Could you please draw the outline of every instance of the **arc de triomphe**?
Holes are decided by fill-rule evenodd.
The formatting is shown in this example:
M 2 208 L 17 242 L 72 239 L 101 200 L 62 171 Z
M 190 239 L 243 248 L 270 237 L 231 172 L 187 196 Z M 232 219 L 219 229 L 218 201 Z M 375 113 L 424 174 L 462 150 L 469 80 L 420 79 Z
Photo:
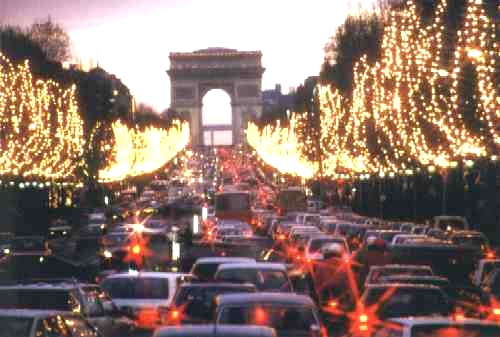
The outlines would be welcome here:
M 242 143 L 244 139 L 243 131 L 250 117 L 258 117 L 262 112 L 261 83 L 264 70 L 261 61 L 262 55 L 261 51 L 238 51 L 234 49 L 216 48 L 210 48 L 192 52 L 182 53 L 171 53 L 169 57 L 170 61 L 170 68 L 167 72 L 171 82 L 171 108 L 179 112 L 188 113 L 190 117 L 191 137 L 193 146 L 203 145 L 204 132 L 232 131 L 232 144 Z M 232 125 L 202 125 L 202 100 L 206 93 L 213 89 L 222 89 L 230 96 L 232 108 Z

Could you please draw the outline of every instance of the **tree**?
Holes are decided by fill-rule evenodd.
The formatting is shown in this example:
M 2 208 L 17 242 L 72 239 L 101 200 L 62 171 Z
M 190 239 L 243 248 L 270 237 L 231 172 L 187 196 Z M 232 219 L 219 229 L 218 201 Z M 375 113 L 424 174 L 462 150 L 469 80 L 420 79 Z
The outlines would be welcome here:
M 39 44 L 31 39 L 31 38 L 22 28 L 15 26 L 9 26 L 0 26 L 0 52 L 6 56 L 15 64 L 19 64 L 29 60 L 31 70 L 35 76 L 43 78 L 50 78 L 60 80 L 63 72 L 61 64 L 49 60 Z
M 70 38 L 66 31 L 59 25 L 51 21 L 50 16 L 47 21 L 34 23 L 28 30 L 28 34 L 32 40 L 39 44 L 49 60 L 61 63 L 70 59 L 71 55 L 70 46 Z
M 354 65 L 365 53 L 369 62 L 373 62 L 378 59 L 380 52 L 381 42 L 384 26 L 384 22 L 382 14 L 376 11 L 361 11 L 357 14 L 348 16 L 343 24 L 337 29 L 335 34 L 325 46 L 325 61 L 322 67 L 321 74 L 321 79 L 334 84 L 344 96 L 349 96 L 353 85 L 353 69 Z

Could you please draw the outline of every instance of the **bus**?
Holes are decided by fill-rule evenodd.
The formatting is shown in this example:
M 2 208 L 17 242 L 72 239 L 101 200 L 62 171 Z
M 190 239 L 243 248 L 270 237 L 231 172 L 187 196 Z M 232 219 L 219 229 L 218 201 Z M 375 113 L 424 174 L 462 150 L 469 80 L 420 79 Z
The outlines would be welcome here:
M 307 211 L 307 198 L 305 193 L 303 189 L 299 187 L 291 187 L 280 190 L 277 197 L 277 205 L 279 215 L 284 215 L 291 212 L 303 212 Z
M 251 223 L 252 218 L 251 197 L 250 193 L 243 191 L 232 190 L 230 191 L 226 191 L 220 192 L 215 195 L 215 217 L 219 219 L 228 219 L 239 220 Z

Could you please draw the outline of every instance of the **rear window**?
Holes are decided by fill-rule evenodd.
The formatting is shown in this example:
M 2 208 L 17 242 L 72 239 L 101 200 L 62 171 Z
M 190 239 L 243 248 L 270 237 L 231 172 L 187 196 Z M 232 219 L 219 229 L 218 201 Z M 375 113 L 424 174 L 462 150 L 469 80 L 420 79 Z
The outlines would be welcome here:
M 430 315 L 448 315 L 450 308 L 449 304 L 443 292 L 437 289 L 415 288 L 383 288 L 379 289 L 371 289 L 366 297 L 364 304 L 368 306 L 378 304 L 377 314 L 380 319 L 384 319 L 398 317 L 419 316 Z
M 427 337 L 442 336 L 465 337 L 495 337 L 500 336 L 500 327 L 491 327 L 476 325 L 455 326 L 449 325 L 451 326 L 420 326 L 412 328 L 411 337 Z
M 310 252 L 318 252 L 325 244 L 332 243 L 338 243 L 345 247 L 345 243 L 343 240 L 337 239 L 326 238 L 324 239 L 315 239 L 311 241 L 310 249 L 309 247 Z
M 216 276 L 216 280 L 221 281 L 237 283 L 250 283 L 255 285 L 258 290 L 263 291 L 271 291 L 288 292 L 292 291 L 288 278 L 285 272 L 281 271 L 271 270 L 240 269 L 227 269 L 218 272 Z
M 248 324 L 266 326 L 272 327 L 279 331 L 310 331 L 311 326 L 319 324 L 311 308 L 298 307 L 294 306 L 262 305 L 257 306 L 241 307 L 234 307 L 224 308 L 220 315 L 217 323 L 226 324 Z
M 0 337 L 25 337 L 30 335 L 31 327 L 32 329 L 33 320 L 32 318 L 22 317 L 0 317 Z
M 78 305 L 77 300 L 71 295 L 69 291 L 43 290 L 19 290 L 5 289 L 0 291 L 0 308 L 6 309 L 10 308 L 27 309 L 51 310 L 70 311 Z
M 401 275 L 410 276 L 432 276 L 432 272 L 428 269 L 402 269 L 398 268 L 396 269 L 384 269 L 374 270 L 370 273 L 370 277 L 369 282 L 371 283 L 375 283 L 379 282 L 382 277 L 391 276 Z
M 206 287 L 185 287 L 181 288 L 175 299 L 175 305 L 178 307 L 183 306 L 183 312 L 193 318 L 212 320 L 215 308 L 214 298 L 219 295 L 230 293 L 241 293 L 254 292 L 255 288 L 244 286 L 240 287 L 212 287 L 208 288 Z
M 195 264 L 193 269 L 191 272 L 194 276 L 198 278 L 198 280 L 204 281 L 213 280 L 214 277 L 216 272 L 219 265 L 219 263 L 201 263 L 199 264 Z
M 169 294 L 168 287 L 169 280 L 165 278 L 111 278 L 103 281 L 101 288 L 109 294 L 111 298 L 122 299 L 167 299 Z

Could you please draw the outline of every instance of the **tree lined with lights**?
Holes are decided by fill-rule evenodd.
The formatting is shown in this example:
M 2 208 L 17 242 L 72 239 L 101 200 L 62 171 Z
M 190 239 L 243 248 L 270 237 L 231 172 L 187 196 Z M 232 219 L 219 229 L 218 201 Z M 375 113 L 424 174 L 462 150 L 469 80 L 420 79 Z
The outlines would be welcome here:
M 116 121 L 112 127 L 114 135 L 114 144 L 110 146 L 113 156 L 106 167 L 99 172 L 99 177 L 101 181 L 106 182 L 120 181 L 132 177 L 154 172 L 161 168 L 189 143 L 190 137 L 189 124 L 185 122 L 174 121 L 172 126 L 168 129 L 164 129 L 153 127 L 148 127 L 144 130 L 140 130 L 137 126 L 135 128 L 129 127 L 120 121 Z
M 495 23 L 486 16 L 485 5 L 482 0 L 466 0 L 463 19 L 458 30 L 454 52 L 447 53 L 445 21 L 449 0 L 438 0 L 432 16 L 426 25 L 420 17 L 414 1 L 406 1 L 403 9 L 392 11 L 382 37 L 381 58 L 375 62 L 370 62 L 365 54 L 354 64 L 352 91 L 345 95 L 332 86 L 318 86 L 318 94 L 321 125 L 319 129 L 322 159 L 322 170 L 325 175 L 336 178 L 340 176 L 377 174 L 381 177 L 399 174 L 410 175 L 420 166 L 445 169 L 458 166 L 458 161 L 491 156 L 495 158 L 499 151 L 500 123 L 500 113 L 498 97 L 498 46 Z M 265 161 L 284 172 L 289 169 L 280 164 L 284 151 L 278 149 L 262 150 L 261 146 L 283 146 L 288 133 L 279 138 L 280 132 L 260 131 L 252 130 L 252 142 L 257 151 L 266 155 Z M 306 154 L 311 146 L 307 138 L 295 137 L 294 149 Z M 297 155 L 302 166 L 315 166 L 305 158 Z M 465 83 L 467 73 L 475 75 L 476 80 Z M 296 131 L 305 125 L 299 118 Z M 464 88 L 471 88 L 468 95 L 464 95 Z
M 36 80 L 32 78 L 28 62 L 15 66 L 0 52 L 0 146 L 1 150 L 0 161 L 0 175 L 30 178 L 41 178 L 55 180 L 65 180 L 74 178 L 74 173 L 83 149 L 83 127 L 75 94 L 76 86 L 64 89 L 57 83 L 51 80 Z

